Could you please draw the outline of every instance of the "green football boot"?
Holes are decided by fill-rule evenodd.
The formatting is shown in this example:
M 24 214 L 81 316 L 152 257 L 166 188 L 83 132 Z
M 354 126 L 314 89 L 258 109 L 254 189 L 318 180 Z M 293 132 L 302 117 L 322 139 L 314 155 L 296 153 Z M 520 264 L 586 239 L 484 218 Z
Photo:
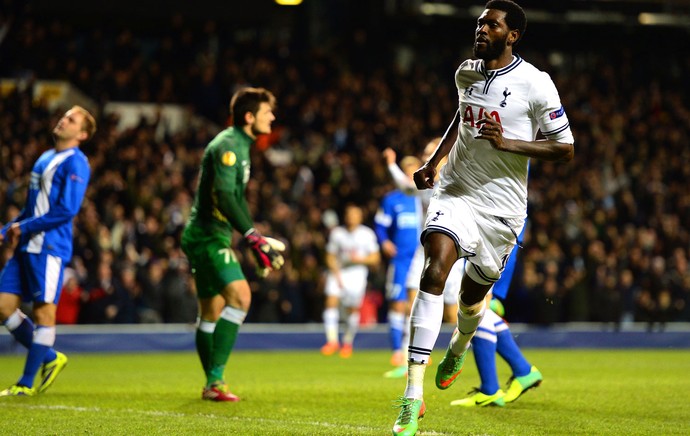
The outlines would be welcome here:
M 508 403 L 516 400 L 525 392 L 530 389 L 535 388 L 540 385 L 543 379 L 542 375 L 538 369 L 532 365 L 530 373 L 524 376 L 516 377 L 511 377 L 508 382 L 508 386 L 505 394 L 504 401 Z
M 499 389 L 496 393 L 489 395 L 480 392 L 479 389 L 475 389 L 469 393 L 472 395 L 462 399 L 452 401 L 450 406 L 474 407 L 497 406 L 501 407 L 505 406 L 504 398 L 505 394 L 503 390 Z
M 437 370 L 435 380 L 437 388 L 444 390 L 450 387 L 461 373 L 467 352 L 467 349 L 461 356 L 455 356 L 449 347 L 446 351 L 445 355 L 439 364 Z
M 41 382 L 37 389 L 37 393 L 43 393 L 51 386 L 57 377 L 65 367 L 67 365 L 68 359 L 66 355 L 60 352 L 56 352 L 56 359 L 42 365 L 41 372 Z
M 24 386 L 14 385 L 10 387 L 1 391 L 0 392 L 0 397 L 7 396 L 32 396 L 36 393 L 35 389 Z
M 411 436 L 415 435 L 418 429 L 418 420 L 424 416 L 426 409 L 425 404 L 423 400 L 418 400 L 401 397 L 396 403 L 395 407 L 400 407 L 401 410 L 392 430 L 393 436 Z
M 408 369 L 406 365 L 404 366 L 399 366 L 384 373 L 384 378 L 403 378 L 407 376 L 408 374 Z

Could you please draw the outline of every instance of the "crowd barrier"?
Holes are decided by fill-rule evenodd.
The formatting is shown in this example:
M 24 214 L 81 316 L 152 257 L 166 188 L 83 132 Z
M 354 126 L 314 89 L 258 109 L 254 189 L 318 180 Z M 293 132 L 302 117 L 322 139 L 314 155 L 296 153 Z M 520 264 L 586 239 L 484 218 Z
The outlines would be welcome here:
M 531 325 L 511 324 L 511 330 L 521 348 L 584 348 L 595 349 L 666 348 L 690 348 L 690 323 L 673 323 L 651 329 L 647 325 L 637 324 L 623 325 L 618 331 L 609 325 L 585 323 L 574 323 L 545 327 L 536 327 Z M 194 325 L 168 324 L 142 324 L 138 325 L 94 325 L 58 326 L 56 348 L 66 352 L 123 352 L 194 351 Z M 320 324 L 247 324 L 242 327 L 235 349 L 256 350 L 298 350 L 319 349 L 326 339 Z M 354 343 L 357 349 L 389 349 L 387 326 L 380 324 L 360 331 Z M 21 353 L 25 351 L 4 328 L 0 335 L 0 354 Z M 444 325 L 436 346 L 442 348 L 447 345 L 453 326 Z

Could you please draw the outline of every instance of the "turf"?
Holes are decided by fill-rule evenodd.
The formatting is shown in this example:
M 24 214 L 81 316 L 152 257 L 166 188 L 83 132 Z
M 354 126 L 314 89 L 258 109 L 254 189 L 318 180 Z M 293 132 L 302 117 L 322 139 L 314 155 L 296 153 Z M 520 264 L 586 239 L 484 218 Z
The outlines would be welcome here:
M 392 401 L 403 392 L 405 381 L 382 378 L 382 373 L 389 369 L 386 351 L 357 351 L 351 359 L 321 356 L 317 351 L 276 351 L 256 352 L 238 351 L 232 357 L 226 373 L 231 390 L 243 398 L 239 403 L 213 403 L 199 400 L 203 381 L 196 355 L 192 353 L 108 354 L 71 354 L 69 364 L 50 390 L 40 396 L 0 398 L 1 434 L 46 435 L 76 434 L 99 435 L 189 435 L 212 434 L 241 435 L 388 435 L 398 412 L 392 408 Z M 473 361 L 469 358 L 459 381 L 448 391 L 439 391 L 433 385 L 435 365 L 427 370 L 426 387 L 427 416 L 420 422 L 419 435 L 690 435 L 690 350 L 540 350 L 526 350 L 527 357 L 544 373 L 544 384 L 503 408 L 462 409 L 448 405 L 450 401 L 464 396 L 479 381 Z M 0 356 L 0 385 L 11 385 L 22 370 L 23 355 Z M 499 361 L 500 380 L 507 380 L 510 374 L 506 365 Z M 438 363 L 442 356 L 438 351 L 433 357 Z

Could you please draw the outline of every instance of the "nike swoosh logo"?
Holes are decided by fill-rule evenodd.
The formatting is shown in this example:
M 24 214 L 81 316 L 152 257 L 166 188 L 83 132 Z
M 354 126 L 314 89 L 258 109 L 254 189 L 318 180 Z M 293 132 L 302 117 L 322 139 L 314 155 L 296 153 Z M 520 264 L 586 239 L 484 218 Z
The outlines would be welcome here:
M 452 384 L 455 379 L 460 375 L 461 371 L 460 371 L 457 373 L 452 377 L 444 382 L 442 380 L 441 385 L 443 388 L 447 387 L 451 384 Z

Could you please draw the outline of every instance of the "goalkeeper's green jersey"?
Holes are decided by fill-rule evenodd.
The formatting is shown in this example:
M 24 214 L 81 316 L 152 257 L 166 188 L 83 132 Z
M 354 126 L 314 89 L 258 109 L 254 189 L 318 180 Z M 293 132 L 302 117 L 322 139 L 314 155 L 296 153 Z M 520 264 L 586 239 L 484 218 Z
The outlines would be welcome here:
M 253 227 L 253 222 L 250 216 L 245 195 L 245 191 L 250 175 L 250 148 L 254 140 L 239 128 L 230 127 L 217 135 L 206 147 L 202 160 L 198 184 L 190 217 L 187 227 L 194 227 L 204 233 L 231 240 L 233 228 L 243 234 Z

